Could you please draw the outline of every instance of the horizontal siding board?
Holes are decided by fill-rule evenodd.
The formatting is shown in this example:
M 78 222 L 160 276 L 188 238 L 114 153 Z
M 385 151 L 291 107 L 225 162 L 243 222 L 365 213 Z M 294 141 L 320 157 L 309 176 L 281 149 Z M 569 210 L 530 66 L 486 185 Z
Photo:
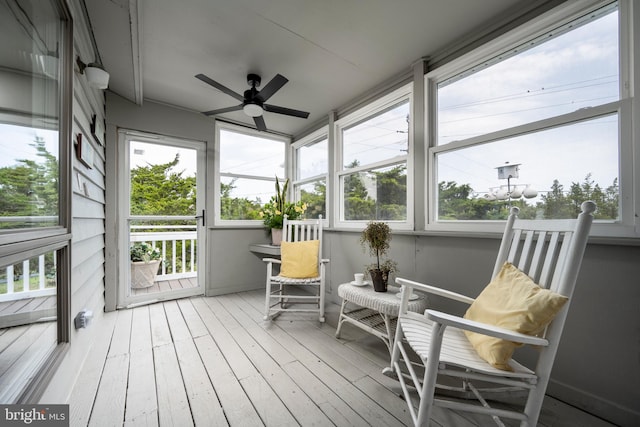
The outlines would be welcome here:
M 104 236 L 105 232 L 105 223 L 104 219 L 100 218 L 75 218 L 73 224 L 73 240 L 78 242 L 84 240 L 97 236 Z
M 74 218 L 105 218 L 105 213 L 104 204 L 99 203 L 83 197 L 79 197 L 78 195 L 74 195 L 73 200 L 73 212 L 72 214 Z
M 90 259 L 86 262 L 72 269 L 72 275 L 73 277 L 71 290 L 72 296 L 72 307 L 84 304 L 92 298 L 92 293 L 96 292 L 101 293 L 104 291 L 104 266 L 103 268 L 104 258 L 96 256 Z

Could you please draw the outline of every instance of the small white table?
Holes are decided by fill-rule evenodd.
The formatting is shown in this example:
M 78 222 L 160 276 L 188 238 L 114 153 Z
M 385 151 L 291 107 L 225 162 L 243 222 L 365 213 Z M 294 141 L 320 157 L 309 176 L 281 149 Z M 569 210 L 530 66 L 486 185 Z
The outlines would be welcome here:
M 335 337 L 340 338 L 340 331 L 343 323 L 347 322 L 378 337 L 386 344 L 391 355 L 392 342 L 397 324 L 397 317 L 399 313 L 400 299 L 396 294 L 400 293 L 400 288 L 389 286 L 387 292 L 376 292 L 371 285 L 361 286 L 346 283 L 338 286 L 338 295 L 343 299 Z M 427 307 L 427 300 L 423 295 L 417 299 L 409 301 L 408 310 L 415 312 L 424 312 Z M 347 310 L 347 303 L 357 306 Z

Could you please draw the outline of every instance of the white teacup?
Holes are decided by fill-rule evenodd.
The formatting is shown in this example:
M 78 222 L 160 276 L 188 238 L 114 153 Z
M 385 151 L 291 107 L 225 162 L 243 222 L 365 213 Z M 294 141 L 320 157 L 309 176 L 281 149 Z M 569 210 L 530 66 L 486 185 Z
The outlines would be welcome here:
M 363 285 L 364 278 L 364 274 L 362 273 L 357 273 L 353 275 L 356 283 L 356 285 Z

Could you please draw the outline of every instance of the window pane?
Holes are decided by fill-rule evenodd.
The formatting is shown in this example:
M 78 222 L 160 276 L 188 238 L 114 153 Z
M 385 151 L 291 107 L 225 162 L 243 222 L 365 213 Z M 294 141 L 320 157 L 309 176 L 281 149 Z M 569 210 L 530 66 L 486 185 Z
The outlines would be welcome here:
M 399 156 L 407 155 L 408 147 L 409 112 L 409 101 L 405 101 L 377 115 L 370 117 L 366 121 L 343 130 L 343 158 L 344 168 L 348 168 L 365 165 Z
M 219 219 L 224 220 L 262 220 L 259 216 L 261 205 L 268 201 L 275 193 L 275 182 L 276 176 L 282 178 L 285 173 L 284 165 L 285 161 L 285 143 L 281 140 L 263 137 L 224 129 L 220 129 L 220 207 Z
M 326 219 L 327 218 L 326 211 L 326 180 L 322 179 L 311 183 L 297 186 L 295 191 L 296 193 L 296 200 L 299 200 L 307 204 L 307 209 L 305 213 L 305 218 L 318 218 L 319 215 Z
M 438 220 L 461 220 L 506 219 L 509 202 L 521 207 L 521 217 L 532 218 L 574 218 L 579 212 L 580 204 L 586 200 L 594 200 L 599 207 L 595 218 L 614 220 L 619 218 L 618 125 L 618 115 L 614 114 L 590 120 L 569 124 L 561 127 L 458 150 L 438 154 L 436 158 L 438 190 Z M 518 170 L 513 179 L 500 179 L 497 168 L 506 165 L 517 166 Z M 538 192 L 536 196 L 531 197 L 534 189 Z M 509 191 L 513 194 L 510 201 L 508 195 Z
M 220 173 L 269 177 L 275 179 L 276 175 L 280 177 L 284 177 L 285 144 L 281 141 L 229 131 L 224 129 L 220 131 Z
M 220 218 L 224 220 L 260 220 L 259 212 L 263 203 L 267 202 L 275 192 L 274 182 L 268 181 L 239 178 L 221 177 L 221 187 Z
M 46 253 L 0 269 L 0 305 L 6 309 L 0 311 L 0 338 L 3 358 L 0 364 L 0 382 L 7 386 L 0 389 L 0 402 L 13 402 L 23 388 L 27 386 L 42 366 L 46 354 L 55 348 L 57 341 L 57 300 L 58 272 L 56 251 L 51 251 Z
M 530 42 L 454 78 L 439 84 L 437 106 L 438 145 L 444 144 L 535 121 L 618 100 L 619 92 L 618 11 L 614 10 L 594 20 L 588 19 L 585 24 L 572 23 Z
M 344 220 L 407 220 L 407 210 L 406 163 L 395 166 L 351 174 L 343 176 L 341 184 L 344 198 Z
M 24 1 L 20 5 L 4 2 L 0 6 L 0 26 L 3 30 L 3 47 L 0 52 L 0 230 L 40 227 L 58 225 L 59 203 L 59 136 L 60 70 L 62 35 L 62 23 L 53 4 L 49 2 L 34 2 Z
M 328 139 L 324 139 L 313 144 L 300 147 L 297 151 L 298 154 L 297 165 L 298 170 L 296 179 L 300 180 L 311 177 L 326 174 L 328 171 Z

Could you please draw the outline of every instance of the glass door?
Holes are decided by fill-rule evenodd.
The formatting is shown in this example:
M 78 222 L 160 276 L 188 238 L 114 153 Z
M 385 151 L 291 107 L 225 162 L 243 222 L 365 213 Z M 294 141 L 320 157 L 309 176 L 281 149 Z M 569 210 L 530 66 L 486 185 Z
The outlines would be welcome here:
M 124 132 L 122 136 L 125 142 L 121 157 L 125 177 L 122 181 L 120 197 L 122 217 L 120 234 L 121 248 L 121 281 L 118 306 L 125 307 L 157 301 L 204 294 L 204 270 L 199 260 L 204 259 L 205 243 L 205 199 L 205 167 L 206 147 L 204 142 L 183 140 Z

